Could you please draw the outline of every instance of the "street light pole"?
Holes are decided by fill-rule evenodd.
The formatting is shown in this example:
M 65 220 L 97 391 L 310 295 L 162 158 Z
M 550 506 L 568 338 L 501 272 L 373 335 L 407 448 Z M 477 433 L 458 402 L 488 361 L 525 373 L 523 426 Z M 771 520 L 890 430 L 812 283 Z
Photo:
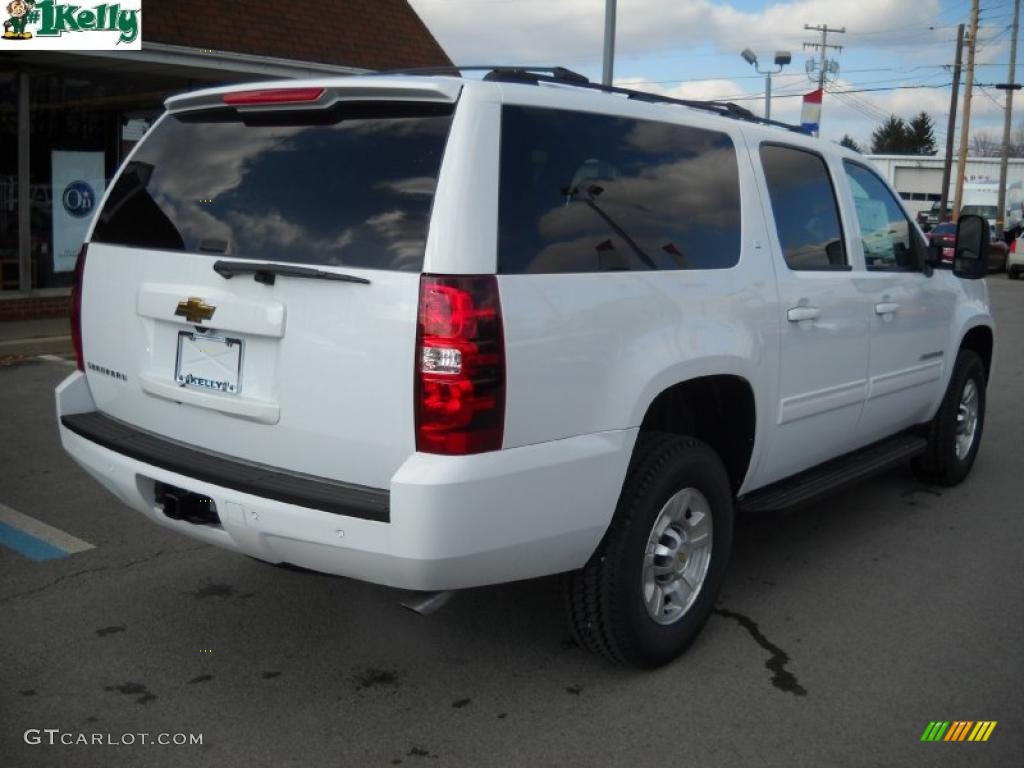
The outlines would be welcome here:
M 769 121 L 771 114 L 771 79 L 773 74 L 777 74 L 781 72 L 784 66 L 791 62 L 791 54 L 787 51 L 776 51 L 774 62 L 777 68 L 765 70 L 760 69 L 757 57 L 751 49 L 745 48 L 741 53 L 742 58 L 749 64 L 752 65 L 757 73 L 765 75 L 765 119 Z
M 612 86 L 613 76 L 614 47 L 615 37 L 616 13 L 616 0 L 606 0 L 603 58 L 602 85 Z

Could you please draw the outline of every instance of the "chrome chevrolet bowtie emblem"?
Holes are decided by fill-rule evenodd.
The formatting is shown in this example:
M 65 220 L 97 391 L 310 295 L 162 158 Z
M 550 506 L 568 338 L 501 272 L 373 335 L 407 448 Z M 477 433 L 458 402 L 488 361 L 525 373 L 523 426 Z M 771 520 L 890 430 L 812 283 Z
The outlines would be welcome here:
M 202 321 L 211 319 L 215 311 L 216 307 L 211 305 L 207 305 L 201 298 L 195 297 L 191 297 L 186 301 L 182 301 L 177 304 L 175 315 L 183 317 L 190 323 L 195 324 L 201 323 Z

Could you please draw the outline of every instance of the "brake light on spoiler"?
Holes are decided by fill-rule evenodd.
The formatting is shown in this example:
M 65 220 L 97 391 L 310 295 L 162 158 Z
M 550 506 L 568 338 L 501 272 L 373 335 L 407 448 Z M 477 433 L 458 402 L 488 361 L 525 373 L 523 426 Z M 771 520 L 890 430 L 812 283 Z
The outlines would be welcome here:
M 296 104 L 311 103 L 316 101 L 324 94 L 325 88 L 282 88 L 278 89 L 251 90 L 228 93 L 223 96 L 224 103 L 233 106 L 256 106 Z
M 497 279 L 494 275 L 448 277 L 424 274 L 421 278 L 417 336 L 415 401 L 417 450 L 435 454 L 462 455 L 497 450 L 502 446 L 505 408 L 505 358 L 501 310 Z

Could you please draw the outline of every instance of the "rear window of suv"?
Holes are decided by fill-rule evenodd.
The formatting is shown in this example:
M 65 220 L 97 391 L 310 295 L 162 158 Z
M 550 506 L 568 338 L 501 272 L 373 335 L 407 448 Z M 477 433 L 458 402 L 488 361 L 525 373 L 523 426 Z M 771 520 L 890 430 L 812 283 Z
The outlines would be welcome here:
M 740 198 L 737 159 L 734 144 L 726 133 L 667 123 L 556 109 L 508 106 L 503 107 L 500 168 L 498 262 L 501 273 L 545 273 L 643 270 L 721 269 L 735 266 L 740 256 Z
M 244 120 L 231 108 L 168 115 L 155 126 L 120 175 L 98 217 L 93 241 L 150 249 L 209 253 L 238 259 L 411 271 L 420 271 L 436 183 L 452 117 L 452 105 L 393 103 L 344 103 L 326 112 L 278 112 Z

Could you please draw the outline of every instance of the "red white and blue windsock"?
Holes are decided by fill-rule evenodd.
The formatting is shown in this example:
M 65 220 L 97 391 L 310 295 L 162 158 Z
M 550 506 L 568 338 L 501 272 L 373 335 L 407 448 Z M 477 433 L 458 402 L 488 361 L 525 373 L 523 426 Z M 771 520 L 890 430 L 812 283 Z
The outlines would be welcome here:
M 817 137 L 819 129 L 823 91 L 820 88 L 804 95 L 803 100 L 801 123 L 804 132 Z

